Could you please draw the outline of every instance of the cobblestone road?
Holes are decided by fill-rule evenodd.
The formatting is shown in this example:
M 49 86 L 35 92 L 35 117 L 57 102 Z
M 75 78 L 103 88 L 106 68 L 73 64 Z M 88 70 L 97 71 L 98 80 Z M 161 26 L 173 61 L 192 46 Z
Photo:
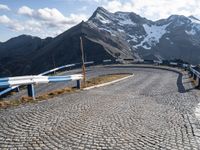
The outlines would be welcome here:
M 163 70 L 134 68 L 130 67 L 122 68 L 114 68 L 119 71 L 132 72 L 135 76 L 126 80 L 121 81 L 112 85 L 68 95 L 63 95 L 53 99 L 35 104 L 29 104 L 0 111 L 0 149 L 127 149 L 145 149 L 149 150 L 154 149 L 189 149 L 200 149 L 199 140 L 195 132 L 193 124 L 198 124 L 194 115 L 195 106 L 198 104 L 198 98 L 190 87 L 188 82 L 186 82 L 187 76 L 183 77 L 185 90 L 181 83 L 181 77 L 178 73 Z

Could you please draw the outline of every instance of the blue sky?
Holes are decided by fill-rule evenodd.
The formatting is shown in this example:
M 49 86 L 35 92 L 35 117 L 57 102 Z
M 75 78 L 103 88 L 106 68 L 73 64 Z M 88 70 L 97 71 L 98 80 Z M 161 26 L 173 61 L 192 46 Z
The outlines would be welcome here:
M 176 14 L 188 16 L 192 15 L 200 19 L 200 0 L 0 0 L 0 41 L 5 41 L 13 37 L 23 34 L 27 34 L 44 38 L 48 36 L 54 37 L 59 34 L 82 21 L 82 20 L 86 21 L 90 17 L 94 11 L 98 6 L 102 6 L 111 12 L 122 11 L 134 12 L 140 15 L 149 19 L 156 20 L 163 18 L 166 18 L 172 14 Z

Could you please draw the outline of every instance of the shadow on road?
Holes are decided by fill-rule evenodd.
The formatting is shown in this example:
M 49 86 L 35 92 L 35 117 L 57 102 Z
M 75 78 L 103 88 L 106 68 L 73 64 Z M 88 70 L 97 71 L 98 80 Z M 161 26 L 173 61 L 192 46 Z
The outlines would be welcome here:
M 187 92 L 186 91 L 184 85 L 183 87 L 182 76 L 183 76 L 182 73 L 178 72 L 176 72 L 180 75 L 178 75 L 177 82 L 178 92 L 183 93 Z

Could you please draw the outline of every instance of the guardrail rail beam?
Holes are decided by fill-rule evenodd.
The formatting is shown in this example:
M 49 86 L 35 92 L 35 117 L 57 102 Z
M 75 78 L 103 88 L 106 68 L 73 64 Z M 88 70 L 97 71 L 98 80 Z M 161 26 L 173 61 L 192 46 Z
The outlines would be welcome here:
M 58 76 L 41 76 L 43 75 L 27 76 L 14 77 L 6 78 L 0 78 L 0 88 L 3 88 L 8 87 L 9 89 L 9 90 L 14 88 L 15 89 L 22 85 L 26 85 L 27 87 L 28 96 L 33 98 L 34 100 L 35 98 L 35 93 L 34 86 L 35 84 L 48 83 L 58 82 L 73 81 L 77 81 L 77 88 L 81 89 L 81 80 L 83 79 L 83 75 L 81 74 L 72 74 L 74 75 Z M 0 91 L 0 96 L 5 93 L 4 92 L 3 90 L 1 93 Z

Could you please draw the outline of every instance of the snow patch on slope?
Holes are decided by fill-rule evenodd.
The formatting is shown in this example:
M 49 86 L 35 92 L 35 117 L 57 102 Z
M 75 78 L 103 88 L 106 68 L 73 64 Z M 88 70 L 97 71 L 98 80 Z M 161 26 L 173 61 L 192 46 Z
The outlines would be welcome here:
M 200 24 L 200 20 L 196 19 L 193 17 L 189 17 L 189 19 L 190 19 L 192 23 Z
M 166 28 L 169 24 L 161 26 L 154 25 L 150 26 L 146 24 L 143 25 L 143 26 L 146 33 L 146 36 L 141 43 L 135 46 L 136 48 L 141 47 L 145 48 L 146 49 L 151 49 L 151 47 L 157 45 L 155 44 L 159 43 L 160 40 L 162 36 L 166 33 L 167 33 L 167 32 Z
M 200 20 L 194 17 L 189 17 L 190 20 L 193 25 L 192 27 L 198 30 L 200 30 Z M 193 30 L 194 30 L 194 29 L 193 28 Z M 193 32 L 194 34 L 194 31 Z
M 111 30 L 104 28 L 99 28 L 100 31 L 104 31 L 110 33 L 111 36 L 115 36 L 116 37 L 115 33 Z
M 125 33 L 125 31 L 121 29 L 116 29 L 120 32 Z
M 185 32 L 189 35 L 195 35 L 196 33 L 197 32 L 193 29 L 189 31 L 186 30 Z
M 104 18 L 102 15 L 98 14 L 97 13 L 96 17 L 98 20 L 104 24 L 107 24 L 111 22 L 109 20 Z
M 168 37 L 165 38 L 168 40 L 170 40 L 170 38 Z
M 128 15 L 130 14 L 128 13 L 117 12 L 115 15 L 117 17 L 115 19 L 117 20 L 119 25 L 123 26 L 124 25 L 135 25 L 133 26 L 137 25 L 132 21 Z
M 101 30 L 102 32 L 102 30 L 107 32 L 112 33 L 112 31 L 108 29 L 104 28 L 99 28 L 99 30 Z
M 138 42 L 138 41 L 137 37 L 136 37 L 132 35 L 128 34 L 128 36 L 132 39 L 128 41 L 131 41 Z
M 125 19 L 123 20 L 119 20 L 119 24 L 123 26 L 124 25 L 131 25 L 135 26 L 136 24 L 134 22 L 133 23 L 131 19 Z

